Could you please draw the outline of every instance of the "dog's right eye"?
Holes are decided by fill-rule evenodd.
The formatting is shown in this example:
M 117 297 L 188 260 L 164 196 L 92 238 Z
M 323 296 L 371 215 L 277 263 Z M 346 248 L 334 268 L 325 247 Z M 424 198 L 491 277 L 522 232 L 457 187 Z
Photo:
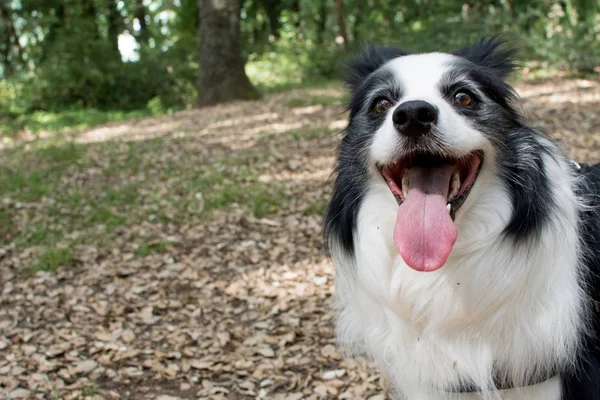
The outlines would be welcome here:
M 454 100 L 456 104 L 461 105 L 459 106 L 467 107 L 473 104 L 473 98 L 470 93 L 465 91 L 460 91 L 462 92 L 457 92 L 454 96 Z
M 374 109 L 375 112 L 379 114 L 386 112 L 391 106 L 391 102 L 389 100 L 385 99 L 381 99 L 376 102 Z

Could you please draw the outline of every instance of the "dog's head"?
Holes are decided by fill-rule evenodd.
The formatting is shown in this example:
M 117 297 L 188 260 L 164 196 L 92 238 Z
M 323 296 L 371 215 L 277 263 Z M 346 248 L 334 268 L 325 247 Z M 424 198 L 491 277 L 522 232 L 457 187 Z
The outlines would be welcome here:
M 539 176 L 540 148 L 535 132 L 526 126 L 519 109 L 517 96 L 505 79 L 513 69 L 512 52 L 497 40 L 483 40 L 472 46 L 450 53 L 409 54 L 400 49 L 371 47 L 351 63 L 347 81 L 351 94 L 349 109 L 350 119 L 340 147 L 334 193 L 326 220 L 326 231 L 330 244 L 334 243 L 348 252 L 352 252 L 357 213 L 365 194 L 373 184 L 385 181 L 398 204 L 394 234 L 395 246 L 408 266 L 421 271 L 437 270 L 446 262 L 458 234 L 455 222 L 469 212 L 469 197 L 477 198 L 478 178 L 484 169 L 502 178 L 513 204 L 513 216 L 504 231 L 511 236 L 524 236 L 534 231 L 546 204 L 525 204 L 539 201 L 529 190 L 545 190 L 546 180 Z

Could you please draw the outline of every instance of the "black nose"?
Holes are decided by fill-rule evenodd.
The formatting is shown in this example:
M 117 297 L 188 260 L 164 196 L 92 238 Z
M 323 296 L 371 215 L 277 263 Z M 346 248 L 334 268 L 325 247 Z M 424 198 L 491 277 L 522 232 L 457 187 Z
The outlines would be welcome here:
M 411 137 L 416 138 L 429 132 L 433 124 L 437 122 L 438 112 L 436 107 L 431 104 L 421 100 L 417 100 L 413 101 L 408 101 L 401 104 L 394 110 L 392 118 L 395 126 L 399 133 Z

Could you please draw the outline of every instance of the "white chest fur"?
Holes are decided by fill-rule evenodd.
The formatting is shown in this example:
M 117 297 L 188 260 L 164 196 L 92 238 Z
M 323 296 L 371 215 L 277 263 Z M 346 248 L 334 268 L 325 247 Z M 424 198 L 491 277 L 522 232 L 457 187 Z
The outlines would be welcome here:
M 355 238 L 355 256 L 351 258 L 332 249 L 338 272 L 336 284 L 340 316 L 337 332 L 340 342 L 348 347 L 365 351 L 409 400 L 482 398 L 473 394 L 448 394 L 437 389 L 469 382 L 482 386 L 491 386 L 494 371 L 504 372 L 514 382 L 527 382 L 537 367 L 568 361 L 576 345 L 581 322 L 582 292 L 578 282 L 577 206 L 570 188 L 571 182 L 565 167 L 548 159 L 548 174 L 556 178 L 553 190 L 559 209 L 535 244 L 506 241 L 501 234 L 511 213 L 509 197 L 494 176 L 483 172 L 478 179 L 479 190 L 469 196 L 464 206 L 469 214 L 457 221 L 459 237 L 447 263 L 438 271 L 426 273 L 414 271 L 404 264 L 392 241 L 397 206 L 384 181 L 373 183 L 360 209 Z M 560 399 L 560 382 L 556 379 L 528 388 L 527 396 L 521 391 L 487 393 L 483 398 L 498 399 Z

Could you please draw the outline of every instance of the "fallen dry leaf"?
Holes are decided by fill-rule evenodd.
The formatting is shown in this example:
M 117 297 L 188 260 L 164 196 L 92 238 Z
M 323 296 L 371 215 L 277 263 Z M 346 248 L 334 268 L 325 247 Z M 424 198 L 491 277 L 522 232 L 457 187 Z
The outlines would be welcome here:
M 362 359 L 345 361 L 335 345 L 330 299 L 333 293 L 334 269 L 323 248 L 321 227 L 323 210 L 329 193 L 334 150 L 346 117 L 339 106 L 323 105 L 295 108 L 285 107 L 287 98 L 321 95 L 342 96 L 340 88 L 321 88 L 269 94 L 261 102 L 240 102 L 135 121 L 110 124 L 74 134 L 72 140 L 88 144 L 81 163 L 67 167 L 57 186 L 61 193 L 93 194 L 94 202 L 111 191 L 112 196 L 129 196 L 136 200 L 102 210 L 114 219 L 72 230 L 62 223 L 78 210 L 60 203 L 60 193 L 52 193 L 35 202 L 0 197 L 0 211 L 9 211 L 15 232 L 39 225 L 68 231 L 62 240 L 74 242 L 72 263 L 53 272 L 40 271 L 30 276 L 22 274 L 23 265 L 30 265 L 40 253 L 39 245 L 24 248 L 0 241 L 0 351 L 0 398 L 49 398 L 53 392 L 61 399 L 280 399 L 291 400 L 327 398 L 384 400 L 378 374 Z M 540 84 L 520 84 L 518 88 L 530 116 L 549 133 L 561 140 L 573 158 L 591 162 L 600 160 L 600 84 L 586 80 L 559 80 Z M 40 164 L 18 158 L 18 164 L 0 158 L 12 168 L 35 172 Z M 236 198 L 216 208 L 215 203 L 240 193 L 248 195 L 245 203 Z M 85 203 L 81 216 L 92 215 L 91 203 Z M 206 179 L 214 179 L 212 186 L 200 186 Z

